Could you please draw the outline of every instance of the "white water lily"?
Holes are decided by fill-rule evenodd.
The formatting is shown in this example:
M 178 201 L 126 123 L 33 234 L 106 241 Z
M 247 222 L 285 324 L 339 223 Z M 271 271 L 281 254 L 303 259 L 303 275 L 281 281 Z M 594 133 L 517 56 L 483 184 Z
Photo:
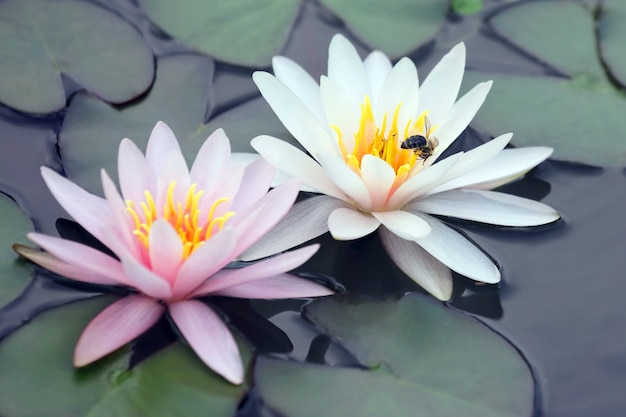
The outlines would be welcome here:
M 560 218 L 556 211 L 542 203 L 490 190 L 518 178 L 549 157 L 553 149 L 545 147 L 505 149 L 512 136 L 509 132 L 467 152 L 460 152 L 444 159 L 439 157 L 467 127 L 482 104 L 491 86 L 491 81 L 479 84 L 457 100 L 465 65 L 465 48 L 462 43 L 455 46 L 435 67 L 420 86 L 415 64 L 406 57 L 393 66 L 383 53 L 375 50 L 363 62 L 352 44 L 341 35 L 335 35 L 329 47 L 328 76 L 322 76 L 319 85 L 297 64 L 285 57 L 275 57 L 273 62 L 274 75 L 258 71 L 252 76 L 263 96 L 284 125 L 311 156 L 277 138 L 260 136 L 253 139 L 252 146 L 278 170 L 320 194 L 296 204 L 282 221 L 259 243 L 243 254 L 244 259 L 259 258 L 313 238 L 328 231 L 338 240 L 357 239 L 378 230 L 385 248 L 399 268 L 438 299 L 448 300 L 452 291 L 451 270 L 478 281 L 497 284 L 501 273 L 488 256 L 464 237 L 432 215 L 441 215 L 505 226 L 531 226 L 549 223 Z M 411 136 L 417 136 L 422 145 L 430 144 L 432 149 L 404 149 L 401 143 Z

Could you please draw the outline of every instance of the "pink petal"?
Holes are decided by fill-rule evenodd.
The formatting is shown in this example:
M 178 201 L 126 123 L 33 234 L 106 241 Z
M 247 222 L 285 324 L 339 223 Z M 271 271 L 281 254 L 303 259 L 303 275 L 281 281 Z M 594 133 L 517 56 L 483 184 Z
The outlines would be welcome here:
M 193 300 L 174 303 L 169 305 L 169 312 L 176 325 L 189 344 L 204 363 L 233 384 L 241 384 L 244 379 L 244 370 L 242 360 L 236 343 L 231 333 L 219 316 L 203 303 Z
M 156 174 L 166 168 L 168 164 L 169 155 L 173 153 L 181 153 L 180 147 L 175 135 L 166 123 L 161 121 L 157 122 L 150 135 L 146 150 L 146 156 L 145 158 Z
M 153 272 L 135 259 L 129 256 L 121 258 L 123 268 L 127 277 L 131 285 L 144 294 L 150 297 L 162 300 L 169 300 L 173 294 L 169 283 L 163 278 Z
M 95 317 L 88 325 L 82 333 L 77 343 L 74 354 L 74 366 L 81 367 L 89 364 L 116 350 L 127 343 L 131 341 L 151 327 L 163 314 L 164 306 L 153 299 L 140 295 L 132 295 L 123 298 L 112 304 Z
M 89 193 L 72 182 L 46 167 L 41 167 L 42 176 L 48 187 L 55 198 L 71 217 L 106 246 L 110 247 L 113 243 L 110 237 L 110 231 L 116 227 L 106 200 Z
M 38 250 L 22 245 L 14 244 L 13 248 L 17 253 L 44 268 L 57 274 L 80 281 L 94 284 L 115 285 L 119 285 L 119 282 L 111 279 L 108 275 L 104 276 L 84 267 L 64 262 L 48 253 L 43 251 Z
M 221 181 L 227 176 L 227 171 L 230 160 L 231 149 L 229 141 L 223 129 L 216 129 L 205 141 L 198 152 L 191 169 L 190 175 L 191 183 L 198 183 L 198 189 L 211 190 Z
M 346 202 L 323 195 L 306 199 L 295 204 L 283 218 L 260 240 L 247 250 L 239 257 L 243 260 L 255 260 L 275 254 L 296 246 L 328 232 L 328 218 L 331 212 L 340 207 L 346 207 Z
M 114 220 L 117 224 L 115 229 L 118 239 L 123 242 L 125 246 L 136 259 L 140 256 L 140 251 L 137 240 L 132 233 L 134 229 L 134 223 L 127 209 L 125 204 L 114 183 L 105 171 L 101 169 L 101 178 L 105 197 L 109 205 Z
M 246 167 L 244 173 L 239 189 L 232 203 L 231 208 L 235 213 L 248 211 L 251 207 L 267 193 L 274 177 L 275 169 L 268 162 L 263 159 L 258 159 Z
M 318 244 L 305 247 L 261 261 L 247 267 L 236 269 L 229 269 L 220 271 L 197 288 L 191 296 L 194 297 L 216 292 L 229 287 L 241 285 L 252 281 L 261 280 L 281 274 L 296 268 L 300 266 L 311 258 L 319 248 Z
M 381 240 L 389 256 L 399 268 L 413 280 L 427 291 L 439 299 L 444 301 L 450 299 L 452 292 L 452 277 L 450 269 L 436 259 L 414 242 L 403 239 L 386 229 L 381 227 L 380 232 Z
M 142 153 L 130 139 L 124 139 L 120 142 L 118 154 L 118 176 L 122 195 L 125 200 L 129 200 L 137 202 L 145 200 L 144 192 L 148 191 L 154 195 L 156 190 L 156 177 L 152 168 Z
M 178 234 L 166 220 L 160 219 L 155 222 L 150 229 L 149 242 L 149 253 L 152 272 L 167 280 L 172 285 L 183 260 L 183 244 Z
M 339 240 L 351 240 L 360 238 L 374 232 L 380 225 L 380 221 L 371 215 L 364 213 L 352 208 L 339 207 L 332 212 L 328 218 L 328 227 L 330 232 L 334 239 Z
M 237 298 L 258 299 L 273 299 L 296 298 L 303 298 L 325 296 L 334 294 L 334 292 L 326 287 L 311 281 L 289 274 L 283 274 L 276 276 L 250 282 L 236 286 L 223 289 L 214 293 L 214 295 L 218 295 Z
M 228 263 L 233 260 L 232 252 L 237 242 L 237 233 L 231 229 L 226 228 L 221 231 L 206 241 L 190 255 L 180 268 L 175 279 L 173 287 L 173 299 L 181 299 L 194 290 L 203 282 Z
M 81 281 L 111 285 L 128 285 L 129 283 L 119 261 L 102 252 L 82 244 L 68 240 L 58 238 L 37 233 L 28 233 L 28 238 L 44 249 L 59 261 L 67 264 L 74 265 L 84 271 L 89 271 L 88 275 L 84 279 L 72 277 Z M 50 259 L 43 260 L 49 264 Z M 34 259 L 29 258 L 34 262 L 39 263 Z

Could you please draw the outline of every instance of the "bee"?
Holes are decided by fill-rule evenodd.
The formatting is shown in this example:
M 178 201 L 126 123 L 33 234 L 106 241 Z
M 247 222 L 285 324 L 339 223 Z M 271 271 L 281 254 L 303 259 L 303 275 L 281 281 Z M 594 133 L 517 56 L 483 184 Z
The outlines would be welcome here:
M 431 156 L 438 145 L 439 141 L 436 137 L 432 136 L 417 135 L 412 135 L 405 139 L 401 144 L 401 149 L 414 149 L 415 154 L 419 154 L 419 158 L 424 160 Z M 424 122 L 425 134 L 427 135 L 430 129 L 430 124 L 427 118 Z

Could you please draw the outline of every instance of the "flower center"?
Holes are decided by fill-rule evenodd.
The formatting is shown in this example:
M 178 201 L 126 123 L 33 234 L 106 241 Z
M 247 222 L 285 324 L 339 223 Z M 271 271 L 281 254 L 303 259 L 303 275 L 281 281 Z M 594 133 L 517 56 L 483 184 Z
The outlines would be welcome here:
M 424 111 L 414 122 L 410 118 L 401 131 L 398 125 L 399 113 L 402 103 L 396 107 L 389 128 L 387 128 L 388 114 L 384 114 L 381 126 L 377 126 L 369 96 L 365 96 L 365 101 L 361 106 L 361 115 L 359 129 L 354 135 L 354 146 L 352 150 L 348 149 L 342 137 L 342 133 L 337 125 L 330 126 L 338 135 L 339 147 L 345 161 L 351 169 L 361 176 L 361 163 L 364 156 L 369 154 L 386 161 L 396 172 L 396 179 L 395 184 L 400 184 L 406 179 L 416 166 L 420 167 L 424 164 L 416 164 L 417 161 L 426 159 L 429 155 L 424 147 L 434 148 L 436 142 L 429 141 L 429 136 L 435 127 L 429 125 L 427 118 L 428 111 Z M 404 141 L 411 138 L 410 142 L 402 146 Z
M 153 197 L 149 191 L 144 191 L 145 201 L 140 202 L 138 207 L 134 201 L 126 200 L 126 208 L 134 220 L 134 227 L 133 234 L 144 248 L 148 249 L 150 232 L 153 223 L 159 219 L 164 219 L 171 225 L 178 234 L 183 244 L 183 259 L 187 258 L 192 252 L 222 229 L 229 218 L 236 214 L 232 211 L 228 211 L 221 215 L 217 216 L 217 209 L 222 203 L 227 202 L 229 198 L 223 197 L 214 201 L 205 215 L 200 208 L 201 197 L 205 194 L 203 190 L 196 191 L 197 184 L 192 184 L 189 188 L 184 202 L 175 200 L 174 193 L 177 182 L 173 181 L 169 184 L 166 199 L 161 210 L 158 210 Z

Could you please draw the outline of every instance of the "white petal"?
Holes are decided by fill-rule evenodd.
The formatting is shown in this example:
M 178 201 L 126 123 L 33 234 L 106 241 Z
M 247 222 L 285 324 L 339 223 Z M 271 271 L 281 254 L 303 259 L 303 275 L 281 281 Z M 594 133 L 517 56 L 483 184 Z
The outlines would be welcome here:
M 272 165 L 289 177 L 298 179 L 304 185 L 318 192 L 344 200 L 348 199 L 345 193 L 339 189 L 327 175 L 322 167 L 313 159 L 300 150 L 284 141 L 268 136 L 261 135 L 253 139 L 251 143 L 252 147 Z
M 343 159 L 333 154 L 323 153 L 317 157 L 327 175 L 333 182 L 340 189 L 356 203 L 361 210 L 370 211 L 372 206 L 372 202 L 368 190 L 360 176 L 350 169 Z
M 322 125 L 328 124 L 325 115 L 320 94 L 320 88 L 316 81 L 300 66 L 288 58 L 281 56 L 277 56 L 272 59 L 272 64 L 275 76 L 303 102 Z
M 445 117 L 434 131 L 433 135 L 438 138 L 439 143 L 429 161 L 435 161 L 448 147 L 468 126 L 482 105 L 493 83 L 489 81 L 478 84 L 455 103 Z
M 395 171 L 386 161 L 369 154 L 363 157 L 361 165 L 361 176 L 369 192 L 372 203 L 373 210 L 379 209 L 380 211 L 384 207 L 394 182 L 395 178 Z
M 380 51 L 374 51 L 368 55 L 364 61 L 365 69 L 369 80 L 372 103 L 377 103 L 382 86 L 392 68 L 392 65 L 388 57 Z
M 281 252 L 317 237 L 328 231 L 328 219 L 332 211 L 339 207 L 345 207 L 346 203 L 334 198 L 326 196 L 316 196 L 302 201 L 295 204 L 280 222 L 259 241 L 240 255 L 240 259 L 247 261 L 263 258 Z
M 185 339 L 204 363 L 217 373 L 221 375 L 233 384 L 241 384 L 244 379 L 244 371 L 241 357 L 236 343 L 232 335 L 220 317 L 207 306 L 199 301 L 189 300 L 168 305 L 170 315 Z
M 383 244 L 387 252 L 396 265 L 413 280 L 431 294 L 441 300 L 445 301 L 450 299 L 452 292 L 452 278 L 450 269 L 437 260 L 421 248 L 417 243 L 403 239 L 394 234 L 385 228 L 381 228 L 379 233 Z
M 330 232 L 334 239 L 339 240 L 351 240 L 360 238 L 369 234 L 376 230 L 380 226 L 380 221 L 368 214 L 366 214 L 352 208 L 346 208 L 342 207 L 334 210 L 330 215 L 328 219 L 328 227 Z
M 450 109 L 455 102 L 460 88 L 465 67 L 466 52 L 464 43 L 459 43 L 448 52 L 437 64 L 431 71 L 424 81 L 420 89 L 421 100 L 420 101 L 418 114 L 426 110 L 429 110 L 429 118 L 433 124 L 438 124 L 443 120 Z
M 492 189 L 512 181 L 522 176 L 537 165 L 549 157 L 553 153 L 553 148 L 543 147 L 525 147 L 527 148 L 504 149 L 496 156 L 481 166 L 463 176 L 442 185 L 432 190 L 433 193 L 456 188 L 467 187 L 477 189 Z
M 321 125 L 317 119 L 308 109 L 295 94 L 276 78 L 269 73 L 257 71 L 253 75 L 253 79 L 263 96 L 285 127 L 299 142 L 309 153 L 315 157 L 320 151 L 333 152 L 337 152 L 336 146 L 330 129 L 325 126 Z
M 320 82 L 320 91 L 327 120 L 330 126 L 337 126 L 342 133 L 342 138 L 348 150 L 352 150 L 354 146 L 354 134 L 358 131 L 361 118 L 361 110 L 360 105 L 364 100 L 358 101 L 345 90 L 344 86 L 340 84 L 335 80 L 322 76 Z
M 382 124 L 384 114 L 386 114 L 388 126 L 392 119 L 397 106 L 401 104 L 398 120 L 398 127 L 400 130 L 400 134 L 409 120 L 415 117 L 418 109 L 419 87 L 418 75 L 414 63 L 409 59 L 404 57 L 395 65 L 384 82 L 381 92 L 375 106 L 375 111 L 376 121 L 379 126 Z
M 430 234 L 424 238 L 416 240 L 419 245 L 437 259 L 451 269 L 469 278 L 486 283 L 496 283 L 500 281 L 500 272 L 491 259 L 465 237 L 435 218 L 425 214 L 421 214 L 421 217 L 428 222 L 432 230 Z
M 332 39 L 329 47 L 328 68 L 328 77 L 334 80 L 340 85 L 342 85 L 355 101 L 360 102 L 364 100 L 365 96 L 370 94 L 368 78 L 362 61 L 358 53 L 352 44 L 341 34 L 337 34 Z
M 507 226 L 536 226 L 556 221 L 559 217 L 558 213 L 550 207 L 542 203 L 517 196 L 491 191 L 472 190 L 453 190 L 430 196 L 410 206 L 410 209 L 433 214 L 448 216 L 491 224 Z
M 414 240 L 422 238 L 428 235 L 431 230 L 429 225 L 421 218 L 411 213 L 401 210 L 394 210 L 396 211 L 376 212 L 372 213 L 386 228 L 403 239 L 410 240 Z

